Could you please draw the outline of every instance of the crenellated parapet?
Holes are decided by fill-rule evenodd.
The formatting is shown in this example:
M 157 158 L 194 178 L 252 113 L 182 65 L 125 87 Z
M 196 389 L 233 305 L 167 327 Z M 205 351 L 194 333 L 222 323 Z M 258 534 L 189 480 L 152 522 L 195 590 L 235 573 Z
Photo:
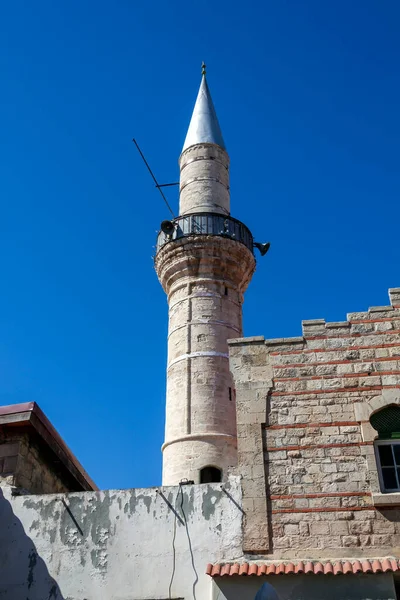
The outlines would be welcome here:
M 382 487 L 376 459 L 377 423 L 386 423 L 387 416 L 375 417 L 379 411 L 391 408 L 391 419 L 400 405 L 400 288 L 389 289 L 390 305 L 373 307 L 364 312 L 349 312 L 346 321 L 329 323 L 322 319 L 302 321 L 303 335 L 295 338 L 266 339 L 258 337 L 229 340 L 230 366 L 236 391 L 238 434 L 238 472 L 243 478 L 243 506 L 246 512 L 244 527 L 245 550 L 251 552 L 268 552 L 270 557 L 291 560 L 301 556 L 318 559 L 343 556 L 362 557 L 390 554 L 397 550 L 400 512 L 400 492 L 389 494 Z

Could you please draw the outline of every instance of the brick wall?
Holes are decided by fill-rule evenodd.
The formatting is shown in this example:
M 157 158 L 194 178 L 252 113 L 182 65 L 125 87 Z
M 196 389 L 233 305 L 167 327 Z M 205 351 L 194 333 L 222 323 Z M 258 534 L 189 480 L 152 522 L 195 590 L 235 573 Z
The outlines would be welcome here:
M 12 485 L 14 484 L 14 477 L 17 466 L 18 457 L 19 449 L 19 443 L 5 442 L 5 440 L 2 444 L 0 440 L 0 486 L 5 484 Z
M 389 404 L 400 404 L 400 290 L 390 290 L 391 306 L 377 307 L 361 313 L 349 313 L 347 322 L 327 323 L 323 320 L 303 321 L 303 336 L 298 338 L 270 340 L 252 338 L 230 341 L 230 364 L 236 387 L 237 407 L 239 472 L 242 476 L 245 517 L 245 551 L 267 553 L 280 558 L 308 557 L 375 556 L 395 553 L 400 550 L 400 494 L 380 494 L 373 441 L 377 434 L 368 421 L 372 413 Z
M 61 468 L 57 466 L 49 455 L 41 448 L 32 435 L 15 429 L 15 432 L 3 433 L 0 440 L 0 486 L 7 485 L 15 486 L 33 494 L 54 493 L 72 491 L 69 474 L 63 474 Z

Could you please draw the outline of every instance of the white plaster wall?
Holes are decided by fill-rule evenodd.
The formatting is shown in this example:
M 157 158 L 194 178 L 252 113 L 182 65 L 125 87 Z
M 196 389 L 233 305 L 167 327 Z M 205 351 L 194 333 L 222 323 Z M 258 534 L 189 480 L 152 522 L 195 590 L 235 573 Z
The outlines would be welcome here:
M 11 497 L 10 488 L 0 488 L 0 600 L 151 600 L 173 598 L 195 598 L 199 600 L 211 598 L 212 581 L 205 573 L 208 562 L 239 559 L 241 554 L 241 492 L 238 478 L 232 477 L 222 488 L 220 484 L 160 488 L 120 490 L 66 494 Z M 171 597 L 168 589 L 172 578 Z

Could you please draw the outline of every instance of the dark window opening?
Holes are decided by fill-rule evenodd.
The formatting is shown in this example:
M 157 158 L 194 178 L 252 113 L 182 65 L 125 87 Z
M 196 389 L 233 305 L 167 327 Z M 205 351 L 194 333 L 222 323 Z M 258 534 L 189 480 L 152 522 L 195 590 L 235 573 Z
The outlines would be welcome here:
M 370 419 L 371 426 L 378 432 L 378 439 L 376 439 L 374 444 L 381 491 L 385 493 L 396 492 L 400 492 L 400 408 L 397 406 L 388 406 L 373 414 Z
M 229 401 L 232 401 L 232 389 L 233 388 L 229 387 Z
M 228 293 L 228 287 L 225 287 L 225 294 L 227 297 Z
M 388 441 L 382 441 L 378 440 L 375 444 L 378 466 L 378 471 L 380 478 L 382 492 L 400 492 L 400 446 L 399 442 L 395 443 Z
M 394 579 L 395 591 L 396 595 L 396 599 L 399 600 L 400 598 L 400 580 L 395 575 Z
M 371 426 L 378 432 L 379 439 L 400 439 L 400 407 L 396 406 L 390 406 L 380 410 L 372 415 L 370 419 Z
M 200 470 L 200 483 L 216 483 L 222 481 L 222 471 L 216 467 L 208 466 Z

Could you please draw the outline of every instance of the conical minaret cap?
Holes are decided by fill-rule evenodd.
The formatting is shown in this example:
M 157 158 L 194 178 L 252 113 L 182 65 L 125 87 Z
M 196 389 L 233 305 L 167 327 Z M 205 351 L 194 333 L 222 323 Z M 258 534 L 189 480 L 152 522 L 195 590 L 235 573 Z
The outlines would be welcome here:
M 203 143 L 210 143 L 218 145 L 226 151 L 225 145 L 220 127 L 207 82 L 206 76 L 205 66 L 203 62 L 202 71 L 202 78 L 198 94 L 182 152 L 191 146 Z

